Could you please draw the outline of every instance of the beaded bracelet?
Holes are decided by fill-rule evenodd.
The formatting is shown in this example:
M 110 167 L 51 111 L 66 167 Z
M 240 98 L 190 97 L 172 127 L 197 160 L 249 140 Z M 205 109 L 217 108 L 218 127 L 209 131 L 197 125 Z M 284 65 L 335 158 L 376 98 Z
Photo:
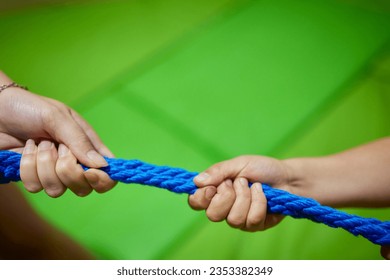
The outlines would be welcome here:
M 24 86 L 18 84 L 14 82 L 11 82 L 13 83 L 2 85 L 0 85 L 0 93 L 4 90 L 11 87 L 16 87 L 21 88 L 27 90 L 28 90 L 28 88 Z

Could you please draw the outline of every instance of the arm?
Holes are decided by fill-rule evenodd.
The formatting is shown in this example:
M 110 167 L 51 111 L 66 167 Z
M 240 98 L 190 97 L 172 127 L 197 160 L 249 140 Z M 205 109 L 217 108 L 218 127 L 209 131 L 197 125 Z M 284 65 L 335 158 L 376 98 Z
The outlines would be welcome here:
M 322 204 L 334 207 L 390 207 L 390 138 L 385 138 L 340 153 L 324 157 L 310 158 L 295 158 L 283 160 L 260 156 L 242 156 L 215 164 L 194 178 L 194 182 L 199 188 L 194 195 L 189 196 L 189 205 L 196 210 L 206 210 L 207 217 L 212 221 L 219 221 L 226 220 L 230 226 L 247 231 L 255 231 L 267 229 L 279 223 L 282 219 L 281 215 L 267 214 L 267 202 L 258 182 L 266 183 L 276 188 L 282 189 L 297 195 L 314 198 Z M 382 246 L 381 253 L 384 258 L 390 259 L 390 246 Z M 254 183 L 250 189 L 248 185 L 248 181 Z
M 63 144 L 70 148 L 80 162 L 88 166 L 96 168 L 108 165 L 102 156 L 103 155 L 111 156 L 112 154 L 102 142 L 89 124 L 71 108 L 56 100 L 34 94 L 26 90 L 15 87 L 11 87 L 4 90 L 0 93 L 0 132 L 3 138 L 7 137 L 9 148 L 17 148 L 28 139 L 40 140 L 44 139 Z M 0 70 L 0 85 L 8 84 L 13 81 Z M 6 141 L 0 142 L 6 145 Z
M 323 204 L 335 207 L 390 207 L 390 138 L 384 138 L 334 155 L 325 157 L 313 158 L 300 158 L 284 160 L 284 164 L 288 166 L 289 180 L 292 186 L 291 191 L 296 194 L 307 197 L 311 197 Z
M 37 192 L 44 189 L 49 196 L 57 197 L 63 194 L 68 187 L 76 194 L 80 196 L 88 195 L 93 189 L 99 192 L 104 192 L 114 187 L 115 183 L 101 170 L 93 169 L 108 165 L 103 156 L 114 156 L 103 143 L 90 125 L 72 109 L 58 101 L 34 94 L 24 89 L 16 87 L 9 87 L 0 92 L 0 149 L 8 149 L 23 153 L 21 163 L 21 178 L 27 190 L 31 192 Z M 13 81 L 0 70 L 0 85 L 9 85 Z M 85 172 L 78 163 L 78 161 L 92 168 Z

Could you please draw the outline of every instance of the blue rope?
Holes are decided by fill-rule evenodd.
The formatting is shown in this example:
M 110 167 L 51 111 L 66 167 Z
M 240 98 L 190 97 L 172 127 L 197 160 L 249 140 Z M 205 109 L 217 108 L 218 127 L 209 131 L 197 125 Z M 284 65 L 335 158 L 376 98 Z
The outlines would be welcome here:
M 327 206 L 323 206 L 313 199 L 301 197 L 263 184 L 263 189 L 267 200 L 269 213 L 276 213 L 298 218 L 304 218 L 336 228 L 340 227 L 357 236 L 361 235 L 376 244 L 383 245 L 390 245 L 390 221 L 383 222 L 373 218 L 365 218 L 343 212 Z M 109 166 L 102 168 L 113 180 L 125 183 L 134 183 L 153 186 L 171 191 L 177 193 L 182 193 L 193 194 L 198 189 L 193 182 L 193 178 L 199 173 L 194 172 L 190 172 L 180 168 L 175 168 L 164 166 L 157 166 L 137 160 L 130 160 L 107 158 Z M 20 172 L 19 170 L 21 155 L 17 153 L 8 151 L 0 151 L 0 184 L 7 183 L 14 181 L 20 181 Z

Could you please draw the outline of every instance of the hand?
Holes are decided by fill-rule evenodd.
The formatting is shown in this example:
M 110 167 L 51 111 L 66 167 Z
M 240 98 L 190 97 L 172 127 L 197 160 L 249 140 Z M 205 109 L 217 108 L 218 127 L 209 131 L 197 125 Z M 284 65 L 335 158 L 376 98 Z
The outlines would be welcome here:
M 102 156 L 112 157 L 113 155 L 103 143 L 89 124 L 72 109 L 60 102 L 52 99 L 36 95 L 23 89 L 14 87 L 6 89 L 0 93 L 0 149 L 19 149 L 24 147 L 25 143 L 28 139 L 34 139 L 37 143 L 44 139 L 59 144 L 65 144 L 82 164 L 91 167 L 98 168 L 108 165 Z M 0 84 L 7 84 L 12 81 L 0 71 Z
M 92 168 L 86 171 L 77 162 L 76 158 L 65 145 L 59 143 L 58 152 L 53 142 L 45 140 L 39 143 L 38 148 L 30 138 L 27 142 L 22 155 L 21 161 L 20 174 L 25 187 L 30 192 L 35 193 L 44 189 L 47 194 L 52 197 L 59 197 L 66 191 L 67 187 L 74 193 L 79 196 L 85 196 L 89 194 L 94 190 L 100 193 L 106 192 L 115 186 L 115 182 L 104 172 L 100 170 Z
M 94 169 L 108 165 L 103 156 L 113 157 L 112 153 L 103 143 L 90 125 L 72 109 L 58 101 L 37 95 L 20 88 L 11 87 L 4 90 L 0 93 L 0 149 L 7 149 L 22 153 L 24 151 L 22 158 L 21 175 L 23 181 L 29 191 L 34 192 L 44 189 L 51 197 L 58 197 L 66 190 L 65 186 L 69 186 L 72 191 L 80 196 L 87 195 L 93 189 L 99 192 L 103 192 L 112 188 L 116 184 L 104 172 Z M 0 71 L 0 84 L 7 84 L 13 82 Z M 92 168 L 85 173 L 77 161 Z M 39 143 L 38 149 L 34 142 Z M 56 145 L 59 149 L 57 153 Z
M 284 162 L 271 158 L 260 156 L 241 156 L 236 158 L 218 163 L 212 166 L 194 178 L 194 182 L 199 188 L 194 195 L 189 196 L 189 205 L 196 210 L 202 210 L 207 209 L 206 214 L 210 220 L 216 222 L 226 220 L 230 226 L 247 231 L 255 231 L 264 230 L 276 225 L 283 219 L 283 215 L 271 214 L 267 214 L 267 201 L 262 189 L 260 182 L 269 184 L 276 188 L 284 189 L 291 192 L 292 186 L 289 179 L 288 167 Z M 249 188 L 248 181 L 254 184 Z

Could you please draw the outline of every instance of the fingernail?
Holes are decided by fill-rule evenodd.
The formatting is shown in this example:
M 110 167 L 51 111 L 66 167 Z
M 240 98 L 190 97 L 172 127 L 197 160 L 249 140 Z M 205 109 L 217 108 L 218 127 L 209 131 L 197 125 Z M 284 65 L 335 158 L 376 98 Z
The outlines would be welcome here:
M 241 177 L 240 179 L 239 177 L 239 183 L 242 185 L 240 186 L 247 187 L 248 185 L 247 180 Z
M 204 172 L 201 173 L 194 178 L 194 180 L 199 181 L 197 182 L 202 182 L 207 180 L 210 176 L 208 173 Z
M 93 150 L 92 150 L 87 153 L 87 157 L 92 161 L 99 167 L 103 167 L 108 166 L 108 164 L 104 158 L 100 154 Z
M 258 183 L 254 183 L 252 187 L 254 187 L 257 192 L 262 193 L 263 192 L 262 185 L 261 184 L 257 182 Z
M 68 154 L 69 150 L 66 146 L 61 144 L 60 146 L 59 144 L 58 153 L 59 157 L 63 157 Z
M 43 140 L 45 141 L 40 142 L 38 146 L 38 149 L 42 151 L 48 150 L 52 147 L 53 143 L 49 141 Z
M 216 192 L 217 191 L 213 188 L 207 188 L 205 192 L 205 196 L 207 200 L 211 200 L 214 196 Z
M 30 139 L 26 142 L 26 144 L 24 150 L 24 154 L 30 154 L 34 153 L 36 146 L 35 148 L 35 144 L 34 140 Z

